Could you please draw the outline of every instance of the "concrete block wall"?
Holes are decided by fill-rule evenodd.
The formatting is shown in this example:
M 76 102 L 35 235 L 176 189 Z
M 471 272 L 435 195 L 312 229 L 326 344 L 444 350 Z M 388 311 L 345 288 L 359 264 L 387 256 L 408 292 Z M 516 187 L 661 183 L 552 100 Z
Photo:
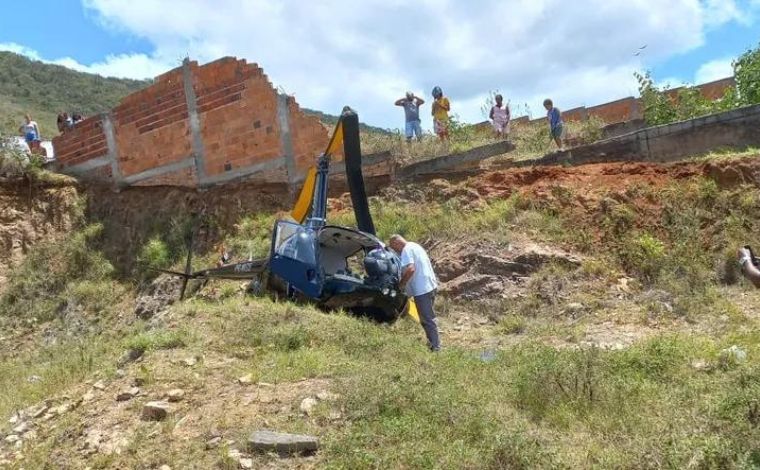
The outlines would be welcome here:
M 720 149 L 741 149 L 760 146 L 760 135 L 757 131 L 760 126 L 760 105 L 755 105 L 701 117 L 690 120 L 642 129 L 623 135 L 548 155 L 538 160 L 520 162 L 514 166 L 533 165 L 546 165 L 563 163 L 574 164 L 582 164 L 618 161 L 646 161 L 666 163 L 700 155 Z
M 231 57 L 226 57 L 204 65 L 186 59 L 181 66 L 157 77 L 152 85 L 126 97 L 111 112 L 89 118 L 73 130 L 54 139 L 59 169 L 63 172 L 120 186 L 171 186 L 204 187 L 236 180 L 247 179 L 284 183 L 298 181 L 328 142 L 328 133 L 317 118 L 305 115 L 292 97 L 279 94 L 258 65 Z

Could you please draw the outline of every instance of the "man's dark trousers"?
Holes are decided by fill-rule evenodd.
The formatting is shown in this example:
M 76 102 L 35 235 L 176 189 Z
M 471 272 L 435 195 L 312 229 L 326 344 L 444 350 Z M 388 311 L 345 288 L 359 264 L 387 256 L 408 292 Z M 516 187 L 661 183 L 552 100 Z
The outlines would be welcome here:
M 438 330 L 435 320 L 435 315 L 433 306 L 436 291 L 434 289 L 433 291 L 420 295 L 414 297 L 415 302 L 418 312 L 421 324 L 424 329 L 431 351 L 440 351 L 440 344 Z

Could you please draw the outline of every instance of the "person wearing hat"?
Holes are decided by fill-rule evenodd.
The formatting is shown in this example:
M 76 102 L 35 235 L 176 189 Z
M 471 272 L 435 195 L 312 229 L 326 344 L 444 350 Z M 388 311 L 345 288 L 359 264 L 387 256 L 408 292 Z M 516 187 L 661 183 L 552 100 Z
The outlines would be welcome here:
M 434 123 L 434 130 L 441 140 L 449 140 L 449 119 L 450 103 L 448 98 L 444 96 L 440 87 L 437 86 L 433 88 L 432 93 L 434 100 L 432 107 L 432 112 Z
M 408 91 L 404 98 L 398 99 L 395 103 L 396 106 L 404 107 L 405 117 L 405 134 L 407 143 L 411 143 L 412 137 L 416 137 L 419 142 L 422 138 L 422 134 L 421 123 L 419 115 L 419 107 L 426 101 L 416 96 L 410 91 Z

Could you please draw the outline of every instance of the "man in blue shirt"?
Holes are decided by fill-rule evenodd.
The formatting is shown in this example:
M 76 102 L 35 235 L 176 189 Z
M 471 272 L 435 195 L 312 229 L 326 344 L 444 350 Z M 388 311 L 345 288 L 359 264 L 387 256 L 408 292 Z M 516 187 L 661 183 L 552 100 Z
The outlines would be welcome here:
M 422 138 L 422 134 L 421 123 L 419 115 L 419 107 L 426 101 L 416 96 L 409 90 L 404 97 L 395 102 L 396 106 L 404 107 L 405 117 L 405 134 L 407 143 L 411 143 L 412 137 L 415 136 L 419 142 Z
M 563 122 L 561 118 L 561 114 L 558 108 L 554 107 L 553 103 L 551 99 L 547 99 L 542 103 L 547 111 L 547 116 L 549 123 L 551 136 L 560 150 L 563 150 L 561 138 L 563 133 Z
M 440 340 L 433 307 L 435 294 L 439 282 L 433 270 L 432 264 L 426 252 L 418 243 L 408 242 L 400 235 L 394 235 L 390 238 L 389 246 L 401 256 L 401 263 L 402 269 L 400 283 L 400 288 L 409 296 L 414 298 L 420 318 L 420 322 L 425 332 L 431 351 L 436 352 L 440 351 Z

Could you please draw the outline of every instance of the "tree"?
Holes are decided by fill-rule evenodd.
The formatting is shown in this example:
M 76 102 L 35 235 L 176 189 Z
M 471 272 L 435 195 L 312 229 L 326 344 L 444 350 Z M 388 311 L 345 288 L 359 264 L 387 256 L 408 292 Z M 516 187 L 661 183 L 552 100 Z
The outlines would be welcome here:
M 732 63 L 737 87 L 737 91 L 739 104 L 744 105 L 748 105 L 760 103 L 760 46 L 745 52 Z

